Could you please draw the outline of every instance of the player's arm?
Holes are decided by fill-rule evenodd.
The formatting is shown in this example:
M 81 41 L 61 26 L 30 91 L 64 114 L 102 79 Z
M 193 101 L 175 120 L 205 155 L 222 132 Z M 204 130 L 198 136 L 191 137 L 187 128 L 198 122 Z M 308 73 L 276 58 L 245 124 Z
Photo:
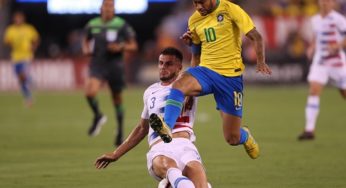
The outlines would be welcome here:
M 194 43 L 192 38 L 193 34 L 191 30 L 190 32 L 189 28 L 180 38 L 183 42 L 185 44 L 191 47 L 192 58 L 191 59 L 191 67 L 194 67 L 199 65 L 200 63 L 201 48 L 201 44 L 196 44 Z
M 114 162 L 121 158 L 121 157 L 129 151 L 140 143 L 145 137 L 148 133 L 149 129 L 149 121 L 145 119 L 141 119 L 141 120 L 137 126 L 135 127 L 127 138 L 116 150 L 111 153 L 105 154 L 100 157 L 96 159 L 95 166 L 96 168 L 100 169 L 105 168 L 112 162 Z
M 250 39 L 255 49 L 255 50 L 257 57 L 257 72 L 260 72 L 266 74 L 271 74 L 271 70 L 267 64 L 265 62 L 265 51 L 263 39 L 261 35 L 256 29 L 255 27 L 246 34 L 246 36 L 249 40 Z
M 313 36 L 311 41 L 309 43 L 306 53 L 308 59 L 311 60 L 312 60 L 313 56 L 315 52 L 316 44 L 316 38 L 317 37 Z
M 82 51 L 84 55 L 90 55 L 92 54 L 92 50 L 90 46 L 90 42 L 92 39 L 91 27 L 89 26 L 89 22 L 85 27 L 84 29 L 84 33 L 85 33 L 82 39 Z
M 40 36 L 37 30 L 33 27 L 32 28 L 33 37 L 32 42 L 32 50 L 35 51 L 36 51 L 36 50 L 38 47 L 40 43 Z

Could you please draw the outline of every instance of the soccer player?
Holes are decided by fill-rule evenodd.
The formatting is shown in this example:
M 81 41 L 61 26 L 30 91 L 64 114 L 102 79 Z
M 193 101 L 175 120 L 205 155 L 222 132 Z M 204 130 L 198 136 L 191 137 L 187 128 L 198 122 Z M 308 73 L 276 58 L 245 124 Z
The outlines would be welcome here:
M 144 107 L 141 115 L 141 119 L 138 124 L 133 130 L 126 140 L 113 152 L 100 157 L 96 160 L 95 165 L 97 169 L 106 168 L 112 162 L 119 160 L 122 156 L 140 143 L 147 134 L 150 149 L 147 155 L 147 164 L 148 170 L 151 176 L 158 180 L 164 179 L 166 176 L 173 188 L 188 188 L 193 187 L 208 188 L 207 178 L 197 149 L 193 143 L 196 139 L 193 130 L 193 126 L 196 107 L 196 99 L 193 99 L 193 105 L 182 113 L 176 121 L 173 131 L 173 138 L 171 143 L 164 143 L 157 134 L 149 125 L 149 115 L 152 113 L 163 114 L 164 110 L 164 106 L 172 84 L 177 78 L 182 68 L 182 63 L 183 57 L 181 52 L 175 48 L 170 47 L 163 50 L 160 55 L 158 65 L 160 82 L 153 84 L 146 89 L 143 97 Z
M 196 10 L 194 14 L 189 18 L 189 30 L 183 34 L 182 38 L 186 44 L 192 45 L 192 68 L 189 68 L 173 85 L 168 98 L 165 109 L 164 119 L 156 114 L 152 114 L 150 118 L 151 126 L 161 137 L 166 142 L 170 142 L 171 138 L 171 130 L 175 125 L 175 121 L 180 113 L 185 96 L 200 96 L 213 94 L 223 121 L 223 130 L 225 140 L 231 145 L 238 145 L 243 144 L 250 157 L 254 159 L 259 156 L 259 147 L 246 127 L 241 127 L 243 100 L 243 79 L 242 74 L 244 70 L 244 66 L 241 56 L 241 33 L 245 33 L 246 37 L 250 39 L 254 45 L 257 56 L 257 71 L 266 74 L 271 74 L 271 70 L 265 62 L 264 48 L 262 38 L 256 29 L 254 23 L 244 10 L 227 0 L 193 0 L 193 4 Z
M 14 12 L 13 19 L 13 24 L 7 27 L 5 32 L 4 39 L 4 43 L 11 48 L 11 58 L 15 72 L 21 87 L 21 91 L 24 97 L 26 106 L 29 107 L 32 105 L 32 100 L 31 83 L 30 85 L 31 79 L 29 73 L 29 64 L 32 60 L 34 56 L 34 52 L 38 46 L 39 42 L 39 35 L 36 29 L 31 25 L 26 22 L 26 18 L 23 12 Z
M 306 123 L 304 132 L 297 138 L 300 140 L 311 140 L 315 137 L 314 133 L 317 119 L 319 113 L 320 95 L 329 78 L 337 88 L 338 87 L 343 98 L 346 99 L 346 60 L 345 53 L 342 49 L 346 47 L 346 18 L 341 14 L 335 11 L 334 8 L 336 4 L 336 0 L 319 0 L 320 13 L 312 17 L 311 22 L 313 33 L 313 40 L 307 52 L 309 60 L 313 57 L 308 76 L 309 88 L 309 94 L 305 111 Z
M 124 70 L 123 55 L 129 52 L 133 52 L 137 50 L 137 43 L 135 37 L 135 33 L 132 27 L 123 19 L 115 15 L 114 0 L 104 0 L 101 7 L 101 16 L 93 19 L 89 21 L 86 27 L 87 35 L 83 42 L 83 53 L 92 55 L 91 62 L 89 66 L 89 78 L 86 85 L 86 98 L 94 114 L 94 118 L 88 133 L 91 136 L 96 136 L 100 131 L 101 127 L 107 120 L 100 110 L 96 96 L 101 87 L 105 81 L 111 89 L 113 104 L 116 112 L 116 118 L 118 125 L 118 129 L 115 144 L 117 146 L 121 144 L 123 140 L 123 130 L 124 108 L 122 102 L 122 91 L 125 85 L 124 76 Z

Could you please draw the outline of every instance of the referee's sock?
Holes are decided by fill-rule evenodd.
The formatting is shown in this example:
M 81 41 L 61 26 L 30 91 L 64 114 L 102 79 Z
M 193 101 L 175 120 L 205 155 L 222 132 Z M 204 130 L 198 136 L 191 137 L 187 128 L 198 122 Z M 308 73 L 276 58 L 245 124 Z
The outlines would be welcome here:
M 181 111 L 183 104 L 184 98 L 184 94 L 180 90 L 172 88 L 168 97 L 165 108 L 164 113 L 164 120 L 168 126 L 172 129 L 173 129 L 177 119 L 181 113 Z
M 99 109 L 98 102 L 96 98 L 91 96 L 88 96 L 86 97 L 89 105 L 93 112 L 96 118 L 96 116 L 101 116 L 102 114 Z

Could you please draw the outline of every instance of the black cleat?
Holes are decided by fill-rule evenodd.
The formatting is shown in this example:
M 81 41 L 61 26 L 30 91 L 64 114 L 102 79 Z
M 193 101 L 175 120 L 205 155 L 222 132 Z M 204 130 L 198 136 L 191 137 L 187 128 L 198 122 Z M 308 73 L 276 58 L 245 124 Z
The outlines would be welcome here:
M 100 116 L 95 116 L 93 120 L 92 126 L 90 127 L 88 132 L 89 136 L 96 136 L 100 133 L 102 125 L 104 125 L 106 123 L 107 119 L 107 117 L 103 115 L 98 115 Z
M 156 114 L 154 114 L 154 113 L 150 115 L 149 122 L 150 126 L 161 138 L 165 143 L 168 143 L 172 141 L 172 134 L 170 129 L 167 125 L 163 120 L 163 119 Z
M 298 137 L 299 142 L 300 141 L 309 140 L 313 140 L 315 137 L 313 132 L 309 132 L 305 131 L 300 135 Z

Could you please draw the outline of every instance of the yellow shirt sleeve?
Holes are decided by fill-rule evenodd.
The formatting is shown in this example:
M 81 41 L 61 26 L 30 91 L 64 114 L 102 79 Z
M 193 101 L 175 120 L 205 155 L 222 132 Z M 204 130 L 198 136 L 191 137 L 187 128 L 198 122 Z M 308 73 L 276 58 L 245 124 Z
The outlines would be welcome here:
M 194 25 L 192 24 L 194 24 L 192 20 L 193 20 L 193 16 L 191 16 L 189 20 L 188 26 L 190 31 L 192 32 L 192 43 L 197 45 L 201 44 L 201 41 L 196 31 L 196 29 Z
M 229 7 L 229 12 L 234 22 L 243 33 L 246 34 L 250 31 L 255 28 L 255 26 L 252 20 L 248 14 L 241 8 L 237 5 L 233 4 L 234 5 Z

